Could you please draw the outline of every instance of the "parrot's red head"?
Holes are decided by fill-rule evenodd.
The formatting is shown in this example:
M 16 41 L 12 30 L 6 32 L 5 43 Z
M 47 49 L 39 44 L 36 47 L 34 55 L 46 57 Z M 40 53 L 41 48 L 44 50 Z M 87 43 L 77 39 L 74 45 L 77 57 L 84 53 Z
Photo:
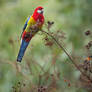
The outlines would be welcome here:
M 40 6 L 36 8 L 34 12 L 35 13 L 39 14 L 43 14 L 43 7 Z
M 38 20 L 43 23 L 44 21 L 43 11 L 43 7 L 39 6 L 40 7 L 37 7 L 34 11 L 33 15 L 32 15 L 36 22 Z

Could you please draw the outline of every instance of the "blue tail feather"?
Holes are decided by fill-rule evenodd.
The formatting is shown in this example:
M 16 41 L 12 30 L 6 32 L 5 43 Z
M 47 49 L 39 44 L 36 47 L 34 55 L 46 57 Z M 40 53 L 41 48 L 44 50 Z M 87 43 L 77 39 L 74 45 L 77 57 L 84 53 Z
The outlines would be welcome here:
M 30 42 L 27 42 L 24 40 L 23 39 L 21 45 L 18 56 L 17 57 L 17 61 L 20 62 L 21 62 L 22 59 L 24 55 L 26 49 L 29 43 Z

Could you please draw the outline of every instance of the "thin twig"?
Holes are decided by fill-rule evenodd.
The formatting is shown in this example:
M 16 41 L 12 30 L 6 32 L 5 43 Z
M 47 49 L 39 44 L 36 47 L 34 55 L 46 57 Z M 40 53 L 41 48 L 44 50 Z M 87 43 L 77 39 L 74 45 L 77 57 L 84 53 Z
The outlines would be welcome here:
M 62 45 L 56 40 L 54 36 L 43 30 L 40 31 L 46 34 L 52 38 L 57 44 L 65 53 L 72 62 L 76 68 L 80 71 L 82 75 L 86 76 L 88 79 L 88 81 L 89 79 L 91 83 L 92 81 L 90 78 L 90 76 L 89 76 L 83 72 L 75 62 L 73 59 L 68 53 Z

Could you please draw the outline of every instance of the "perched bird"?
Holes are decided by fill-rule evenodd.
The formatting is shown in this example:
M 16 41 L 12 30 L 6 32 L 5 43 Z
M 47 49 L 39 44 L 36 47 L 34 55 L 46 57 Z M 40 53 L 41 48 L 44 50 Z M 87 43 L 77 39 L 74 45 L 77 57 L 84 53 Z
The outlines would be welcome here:
M 21 44 L 19 52 L 17 57 L 17 61 L 20 62 L 21 62 L 22 59 L 24 55 L 26 49 L 30 41 L 35 34 L 40 30 L 41 30 L 42 27 L 44 23 L 43 9 L 44 8 L 40 6 L 38 7 L 34 10 L 34 11 L 33 15 L 28 17 L 23 29 L 23 31 L 21 35 Z

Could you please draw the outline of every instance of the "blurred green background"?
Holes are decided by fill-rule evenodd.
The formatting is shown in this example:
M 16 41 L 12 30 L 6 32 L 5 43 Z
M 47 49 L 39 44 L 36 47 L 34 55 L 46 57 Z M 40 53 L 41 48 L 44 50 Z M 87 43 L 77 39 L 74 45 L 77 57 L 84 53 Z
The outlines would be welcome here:
M 44 44 L 43 35 L 37 34 L 32 40 L 26 52 L 21 64 L 20 65 L 20 71 L 19 73 L 16 67 L 16 59 L 20 45 L 20 37 L 24 23 L 26 18 L 33 13 L 34 9 L 38 6 L 43 6 L 44 10 L 45 22 L 50 21 L 54 21 L 55 23 L 52 28 L 51 28 L 53 32 L 59 29 L 63 31 L 66 35 L 65 44 L 65 48 L 67 48 L 67 51 L 75 56 L 79 57 L 83 57 L 87 54 L 86 53 L 84 49 L 84 45 L 88 42 L 88 40 L 92 38 L 85 37 L 84 32 L 87 30 L 92 28 L 92 0 L 0 0 L 0 92 L 13 92 L 12 87 L 12 86 L 16 86 L 17 82 L 20 81 L 24 83 L 26 83 L 27 86 L 23 92 L 34 92 L 36 91 L 31 91 L 31 88 L 32 84 L 36 86 L 38 85 L 39 75 L 42 74 L 47 71 L 47 74 L 54 74 L 56 77 L 55 72 L 60 74 L 60 78 L 54 77 L 57 79 L 56 83 L 57 85 L 56 90 L 48 91 L 49 92 L 88 92 L 88 90 L 83 88 L 78 84 L 80 72 L 76 69 L 68 58 L 63 51 L 60 50 L 57 46 L 51 47 L 45 46 Z M 42 86 L 43 85 L 48 86 L 51 82 L 50 78 L 47 82 L 44 78 L 40 80 Z M 66 81 L 63 81 L 67 79 L 71 83 L 71 87 Z M 54 66 L 52 63 L 55 58 L 56 59 L 55 64 Z M 81 60 L 78 61 L 81 62 Z

